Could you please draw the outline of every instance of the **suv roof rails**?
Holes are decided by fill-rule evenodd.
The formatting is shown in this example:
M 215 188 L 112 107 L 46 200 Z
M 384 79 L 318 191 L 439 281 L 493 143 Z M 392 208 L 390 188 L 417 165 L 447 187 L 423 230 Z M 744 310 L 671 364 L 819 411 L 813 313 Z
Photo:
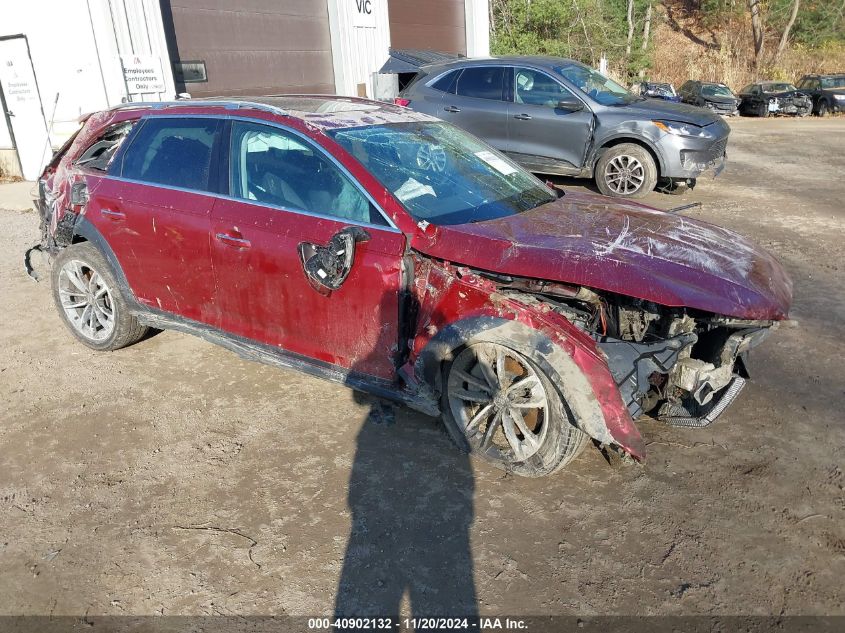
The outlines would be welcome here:
M 267 104 L 232 98 L 233 99 L 217 100 L 188 99 L 175 101 L 147 102 L 127 102 L 112 107 L 111 110 L 134 109 L 144 109 L 159 110 L 167 108 L 204 106 L 221 107 L 232 110 L 244 108 L 249 108 L 268 112 L 289 117 L 289 113 L 281 108 Z

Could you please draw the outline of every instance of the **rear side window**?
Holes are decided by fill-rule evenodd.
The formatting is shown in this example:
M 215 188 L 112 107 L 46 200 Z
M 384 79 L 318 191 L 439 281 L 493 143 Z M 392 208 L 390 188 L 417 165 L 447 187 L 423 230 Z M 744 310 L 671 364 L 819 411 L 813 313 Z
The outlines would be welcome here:
M 431 84 L 431 88 L 444 92 L 454 94 L 455 90 L 456 79 L 461 71 L 459 70 L 454 70 L 444 75 L 436 81 Z
M 111 126 L 96 139 L 80 156 L 73 164 L 77 166 L 82 166 L 104 172 L 108 170 L 111 162 L 124 140 L 137 122 L 133 120 L 124 122 Z
M 210 168 L 215 138 L 219 124 L 215 119 L 150 118 L 146 120 L 126 152 L 121 175 L 125 178 L 151 183 L 203 191 L 210 191 Z
M 464 69 L 457 81 L 456 94 L 462 96 L 494 100 L 502 100 L 504 71 L 502 67 L 483 66 Z

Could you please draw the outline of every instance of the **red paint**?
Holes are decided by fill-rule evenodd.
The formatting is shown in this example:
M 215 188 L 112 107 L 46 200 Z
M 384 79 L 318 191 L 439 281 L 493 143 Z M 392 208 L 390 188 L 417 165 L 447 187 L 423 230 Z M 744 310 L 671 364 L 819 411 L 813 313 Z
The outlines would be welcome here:
M 453 226 L 430 227 L 426 237 L 415 236 L 413 247 L 434 257 L 463 263 L 482 270 L 580 285 L 647 300 L 666 306 L 685 306 L 732 317 L 748 319 L 785 319 L 791 302 L 791 282 L 781 266 L 772 256 L 738 234 L 706 223 L 666 213 L 641 205 L 622 202 L 591 194 L 569 192 L 556 201 L 522 214 L 486 222 Z
M 634 204 L 570 192 L 557 201 L 518 216 L 468 225 L 421 227 L 360 163 L 322 132 L 333 120 L 331 114 L 299 118 L 243 106 L 236 109 L 194 102 L 188 105 L 123 109 L 92 115 L 65 153 L 52 162 L 43 175 L 58 201 L 53 226 L 67 207 L 71 182 L 87 177 L 91 199 L 84 213 L 111 245 L 139 302 L 211 325 L 221 330 L 378 378 L 395 380 L 399 324 L 402 258 L 409 247 L 415 251 L 411 293 L 419 305 L 418 322 L 409 342 L 411 364 L 439 329 L 464 318 L 487 316 L 512 319 L 540 332 L 573 358 L 588 380 L 614 441 L 636 457 L 644 456 L 643 441 L 629 415 L 604 360 L 591 338 L 543 303 L 526 305 L 501 296 L 492 282 L 446 262 L 510 275 L 586 286 L 671 306 L 683 306 L 746 319 L 783 319 L 788 313 L 792 284 L 776 260 L 734 232 Z M 309 286 L 300 264 L 296 247 L 302 241 L 324 244 L 346 223 L 212 195 L 130 183 L 72 165 L 72 161 L 108 126 L 129 119 L 160 114 L 238 116 L 283 124 L 307 136 L 341 162 L 393 220 L 400 231 L 367 227 L 371 240 L 358 244 L 352 272 L 341 288 L 325 297 Z M 397 106 L 381 106 L 392 115 L 406 112 Z

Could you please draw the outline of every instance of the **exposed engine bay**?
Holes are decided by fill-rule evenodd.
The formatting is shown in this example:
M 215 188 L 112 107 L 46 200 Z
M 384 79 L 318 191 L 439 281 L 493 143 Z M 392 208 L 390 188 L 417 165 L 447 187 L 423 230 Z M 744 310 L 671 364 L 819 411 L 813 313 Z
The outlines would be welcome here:
M 624 402 L 633 418 L 649 415 L 665 423 L 676 426 L 703 427 L 713 422 L 739 394 L 749 376 L 747 352 L 766 338 L 776 324 L 772 321 L 753 321 L 718 316 L 686 308 L 671 308 L 632 298 L 559 284 L 494 276 L 505 294 L 528 292 L 592 336 L 607 362 Z

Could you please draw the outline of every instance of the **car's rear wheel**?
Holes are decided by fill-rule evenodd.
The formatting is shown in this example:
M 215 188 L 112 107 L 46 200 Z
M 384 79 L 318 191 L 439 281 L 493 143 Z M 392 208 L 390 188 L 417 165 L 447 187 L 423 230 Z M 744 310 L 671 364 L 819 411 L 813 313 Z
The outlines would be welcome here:
M 824 117 L 828 115 L 830 110 L 826 100 L 823 99 L 819 101 L 817 108 L 817 115 L 820 117 Z
M 101 351 L 115 350 L 136 342 L 142 338 L 147 331 L 130 312 L 118 288 L 113 272 L 105 259 L 98 250 L 87 242 L 72 245 L 62 250 L 53 263 L 51 277 L 54 301 L 61 317 L 72 334 L 88 347 Z
M 655 162 L 651 154 L 644 148 L 638 145 L 630 143 L 624 143 L 608 149 L 603 153 L 596 164 L 595 177 L 596 183 L 602 194 L 613 197 L 636 198 L 643 197 L 653 190 L 656 184 L 658 175 Z
M 571 413 L 557 390 L 542 370 L 522 354 L 506 346 L 490 342 L 477 342 L 463 348 L 444 368 L 442 406 L 444 423 L 453 440 L 464 450 L 499 468 L 527 477 L 538 477 L 553 473 L 572 461 L 584 447 L 588 437 L 572 424 Z

